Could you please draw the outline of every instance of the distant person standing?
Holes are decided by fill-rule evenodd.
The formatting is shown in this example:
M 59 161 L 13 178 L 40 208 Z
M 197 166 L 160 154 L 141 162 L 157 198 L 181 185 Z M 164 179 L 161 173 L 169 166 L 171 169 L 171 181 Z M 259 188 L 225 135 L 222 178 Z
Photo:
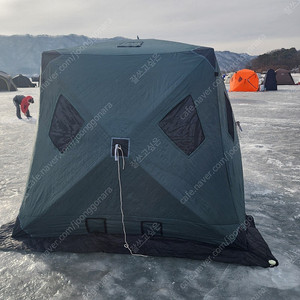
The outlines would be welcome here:
M 35 102 L 31 96 L 17 95 L 13 98 L 13 102 L 16 107 L 16 114 L 19 119 L 22 119 L 21 114 L 21 110 L 27 118 L 27 119 L 31 119 L 32 117 L 30 114 L 29 109 L 28 109 L 30 104 Z

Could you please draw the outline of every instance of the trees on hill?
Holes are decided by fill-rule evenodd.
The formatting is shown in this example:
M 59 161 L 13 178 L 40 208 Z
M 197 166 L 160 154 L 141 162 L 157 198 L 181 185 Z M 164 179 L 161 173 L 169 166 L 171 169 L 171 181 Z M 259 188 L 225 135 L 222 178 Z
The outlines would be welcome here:
M 257 72 L 261 72 L 266 71 L 271 68 L 275 70 L 279 68 L 282 68 L 290 70 L 300 67 L 300 51 L 298 51 L 294 48 L 287 49 L 283 48 L 281 49 L 272 51 L 258 56 L 251 61 L 251 69 L 255 70 Z

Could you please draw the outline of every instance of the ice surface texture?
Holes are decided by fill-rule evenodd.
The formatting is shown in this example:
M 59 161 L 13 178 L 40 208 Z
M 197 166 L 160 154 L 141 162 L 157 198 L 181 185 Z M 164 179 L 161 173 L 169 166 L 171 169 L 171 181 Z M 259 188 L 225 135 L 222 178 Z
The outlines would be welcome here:
M 138 299 L 203 299 L 207 300 L 224 299 L 300 299 L 300 256 L 299 243 L 300 209 L 299 205 L 300 157 L 299 137 L 300 129 L 300 86 L 290 87 L 280 86 L 278 92 L 244 93 L 229 93 L 236 119 L 240 121 L 243 131 L 240 136 L 244 168 L 247 213 L 253 215 L 259 230 L 280 262 L 280 267 L 268 269 L 225 264 L 184 259 L 151 257 L 145 258 L 116 254 L 93 253 L 85 254 L 53 253 L 45 257 L 42 253 L 0 252 L 0 299 L 12 300 L 19 299 Z M 15 117 L 15 109 L 11 99 L 18 93 L 31 94 L 36 100 L 30 111 L 35 119 L 38 114 L 38 89 L 33 88 L 10 93 L 0 93 L 1 112 L 0 119 L 0 170 L 0 226 L 16 218 L 24 192 L 35 135 L 36 123 L 19 122 Z

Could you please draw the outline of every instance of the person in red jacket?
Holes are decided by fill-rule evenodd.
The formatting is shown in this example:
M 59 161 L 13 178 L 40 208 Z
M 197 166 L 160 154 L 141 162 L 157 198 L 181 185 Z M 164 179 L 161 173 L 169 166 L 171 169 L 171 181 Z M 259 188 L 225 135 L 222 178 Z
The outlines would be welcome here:
M 28 109 L 30 104 L 35 102 L 31 96 L 18 95 L 13 98 L 13 102 L 16 107 L 16 114 L 19 119 L 22 119 L 21 114 L 21 110 L 27 118 L 28 119 L 32 118 Z

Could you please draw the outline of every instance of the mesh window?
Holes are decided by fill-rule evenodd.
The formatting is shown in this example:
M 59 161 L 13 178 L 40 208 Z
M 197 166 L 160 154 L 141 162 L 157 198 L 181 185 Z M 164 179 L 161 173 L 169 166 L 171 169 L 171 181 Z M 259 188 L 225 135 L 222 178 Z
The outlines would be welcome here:
M 157 236 L 162 236 L 163 234 L 163 232 L 162 223 L 158 222 L 156 222 L 142 221 L 141 224 L 141 232 L 142 234 L 146 234 L 152 237 Z
M 74 138 L 78 133 L 83 125 L 84 121 L 76 109 L 72 105 L 65 97 L 61 95 L 58 100 L 52 120 L 50 129 L 49 134 L 51 140 L 57 149 L 62 153 L 64 152 L 67 147 Z
M 209 62 L 212 66 L 214 69 L 215 67 L 215 54 L 213 49 L 211 48 L 199 48 L 195 50 L 194 51 L 194 52 L 205 57 Z
M 203 142 L 205 137 L 202 128 L 199 117 L 197 113 L 193 98 L 189 95 L 172 109 L 158 124 L 165 133 L 185 154 L 189 155 L 196 150 L 199 145 Z
M 91 233 L 107 233 L 106 219 L 104 218 L 87 218 L 85 221 L 86 227 L 88 232 Z
M 230 102 L 226 93 L 224 93 L 225 95 L 226 110 L 227 118 L 228 132 L 231 136 L 234 141 L 234 124 L 232 108 Z

